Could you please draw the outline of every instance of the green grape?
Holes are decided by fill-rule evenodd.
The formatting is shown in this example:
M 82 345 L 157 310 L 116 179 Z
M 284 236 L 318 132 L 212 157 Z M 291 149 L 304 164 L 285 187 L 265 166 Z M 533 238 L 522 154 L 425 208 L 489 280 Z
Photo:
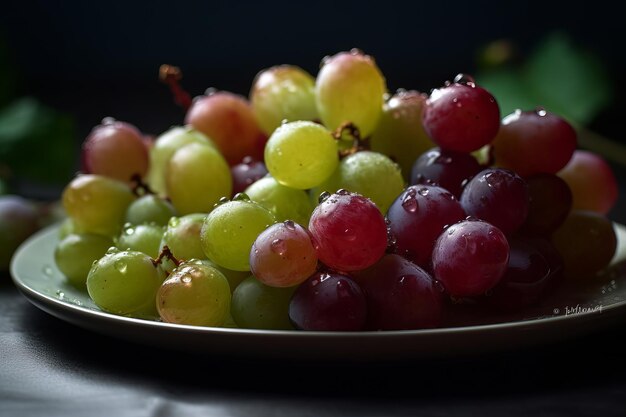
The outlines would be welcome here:
M 184 263 L 174 269 L 171 274 L 162 284 L 157 292 L 156 299 L 157 308 L 160 316 L 164 322 L 199 326 L 221 326 L 225 324 L 229 316 L 231 301 L 231 293 L 228 281 L 219 270 L 201 261 L 193 261 Z
M 354 50 L 350 52 L 342 52 L 331 57 L 325 59 L 316 79 L 316 103 L 321 119 L 325 126 L 332 130 L 336 129 L 345 122 L 351 122 L 358 127 L 362 138 L 368 137 L 374 130 L 381 114 L 386 86 L 385 80 L 373 58 L 358 51 Z
M 89 295 L 98 307 L 104 310 L 115 314 L 145 318 L 157 317 L 155 298 L 157 291 L 166 276 L 160 267 L 155 266 L 151 257 L 143 253 L 135 251 L 109 251 L 106 255 L 94 263 L 88 275 L 86 284 Z
M 123 226 L 126 210 L 135 198 L 126 184 L 113 179 L 98 175 L 87 174 L 78 176 L 67 185 L 63 193 L 62 200 L 64 208 L 80 231 L 111 236 L 117 235 Z
M 137 199 L 131 203 L 126 212 L 125 221 L 135 225 L 152 223 L 162 226 L 166 226 L 170 218 L 176 215 L 174 207 L 167 201 L 156 195 L 148 194 Z
M 321 125 L 306 121 L 297 121 L 284 124 L 274 131 L 267 143 L 265 149 L 265 164 L 270 174 L 281 184 L 295 189 L 307 189 L 319 185 L 330 176 L 338 164 L 338 149 L 337 144 L 329 131 Z
M 161 241 L 161 248 L 167 245 L 172 253 L 176 258 L 181 260 L 202 259 L 206 257 L 203 251 L 200 239 L 200 232 L 207 214 L 201 213 L 193 213 L 184 216 L 171 218 Z
M 314 120 L 318 118 L 314 92 L 315 86 L 315 79 L 308 73 L 297 66 L 285 65 L 280 65 L 261 71 L 255 78 L 250 94 L 250 99 L 253 111 L 262 130 L 269 135 L 282 124 L 284 120 L 290 121 L 305 120 Z
M 252 273 L 249 271 L 236 271 L 225 268 L 220 266 L 208 259 L 202 259 L 207 256 L 203 254 L 201 258 L 194 258 L 193 261 L 201 263 L 215 268 L 221 272 L 226 278 L 229 284 L 231 292 L 246 278 Z
M 70 217 L 66 217 L 61 223 L 59 229 L 59 233 L 58 235 L 60 241 L 71 234 L 79 234 L 84 232 L 76 225 L 74 220 Z
M 154 144 L 150 150 L 150 166 L 147 178 L 151 188 L 163 196 L 167 195 L 166 182 L 166 173 L 169 160 L 177 150 L 188 144 L 192 143 L 207 144 L 215 148 L 214 142 L 206 136 L 190 126 L 181 127 L 176 125 L 155 139 Z
M 146 254 L 155 259 L 159 255 L 160 245 L 164 232 L 164 227 L 154 224 L 142 224 L 138 225 L 126 224 L 122 232 L 116 241 L 116 246 L 122 250 L 127 250 L 138 251 Z
M 264 284 L 257 280 L 254 276 L 250 276 L 241 283 L 233 292 L 231 313 L 234 320 L 237 325 L 242 328 L 285 330 L 293 329 L 288 313 L 290 299 L 296 287 L 284 288 L 271 287 Z
M 210 146 L 196 143 L 186 145 L 177 151 L 176 151 L 169 161 L 166 181 L 168 194 L 176 210 L 181 214 L 186 214 L 210 211 L 221 197 L 230 196 L 232 191 L 232 178 L 229 166 L 221 154 Z
M 60 271 L 63 273 L 69 283 L 79 288 L 84 288 L 86 284 L 86 280 L 93 263 L 104 256 L 108 249 L 114 245 L 113 241 L 111 237 L 87 233 L 81 234 L 69 234 L 57 243 L 54 253 L 55 262 Z
M 245 191 L 251 200 L 260 204 L 272 212 L 275 216 L 277 221 L 292 220 L 300 224 L 308 224 L 310 216 L 314 208 L 309 199 L 308 195 L 305 191 L 283 186 L 270 176 L 267 176 L 258 180 L 249 186 Z
M 204 253 L 211 260 L 220 266 L 237 271 L 250 271 L 249 256 L 250 250 L 257 236 L 264 230 L 276 221 L 270 211 L 257 203 L 251 201 L 244 195 L 246 199 L 240 199 L 223 203 L 219 205 L 206 216 L 201 232 L 201 241 Z
M 405 180 L 409 179 L 413 163 L 423 153 L 436 146 L 424 131 L 422 124 L 422 110 L 427 97 L 423 94 L 416 91 L 400 91 L 393 96 L 385 103 L 381 117 L 377 126 L 371 137 L 370 144 L 371 150 L 385 154 L 397 162 L 400 166 Z
M 345 189 L 362 195 L 369 198 L 375 203 L 382 213 L 386 213 L 389 207 L 406 186 L 398 165 L 382 153 L 367 151 L 361 151 L 344 158 L 335 172 L 325 183 L 311 191 L 311 197 L 317 199 L 320 193 L 325 192 L 333 193 L 340 189 Z

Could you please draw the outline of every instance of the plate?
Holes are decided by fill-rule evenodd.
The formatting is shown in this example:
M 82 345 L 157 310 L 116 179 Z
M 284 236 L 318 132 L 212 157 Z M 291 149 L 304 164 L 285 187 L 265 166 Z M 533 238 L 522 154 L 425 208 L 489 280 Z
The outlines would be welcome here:
M 542 304 L 526 316 L 490 318 L 496 321 L 488 324 L 472 324 L 471 314 L 467 316 L 469 325 L 423 330 L 355 332 L 328 332 L 276 331 L 188 326 L 117 316 L 99 310 L 86 294 L 66 283 L 60 271 L 56 268 L 53 257 L 54 248 L 58 240 L 58 225 L 44 229 L 27 240 L 14 255 L 11 266 L 11 273 L 16 286 L 35 306 L 52 315 L 77 326 L 110 336 L 155 347 L 191 352 L 242 358 L 264 359 L 275 358 L 300 360 L 381 361 L 460 355 L 518 349 L 523 347 L 560 341 L 592 332 L 596 329 L 613 325 L 626 317 L 626 227 L 615 224 L 618 237 L 618 250 L 603 284 L 561 296 Z

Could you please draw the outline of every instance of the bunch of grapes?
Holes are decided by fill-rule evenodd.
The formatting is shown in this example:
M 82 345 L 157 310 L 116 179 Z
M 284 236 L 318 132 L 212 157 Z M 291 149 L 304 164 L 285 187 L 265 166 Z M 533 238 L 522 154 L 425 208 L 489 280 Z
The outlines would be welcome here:
M 450 300 L 469 300 L 500 310 L 519 310 L 540 302 L 566 282 L 591 282 L 610 263 L 616 247 L 616 235 L 606 215 L 617 199 L 617 183 L 608 165 L 597 155 L 577 148 L 576 132 L 567 121 L 541 108 L 501 116 L 496 99 L 469 76 L 462 74 L 429 94 L 402 90 L 389 97 L 385 79 L 373 58 L 355 50 L 325 58 L 316 78 L 296 66 L 282 65 L 261 71 L 252 84 L 249 100 L 233 93 L 213 90 L 192 100 L 177 83 L 180 74 L 173 67 L 164 67 L 164 77 L 187 110 L 184 125 L 172 128 L 151 141 L 131 124 L 107 118 L 84 141 L 81 173 L 64 189 L 63 202 L 67 215 L 55 253 L 57 265 L 71 283 L 85 288 L 98 307 L 111 313 L 197 326 L 234 326 L 245 328 L 344 331 L 434 328 L 442 325 L 442 318 Z

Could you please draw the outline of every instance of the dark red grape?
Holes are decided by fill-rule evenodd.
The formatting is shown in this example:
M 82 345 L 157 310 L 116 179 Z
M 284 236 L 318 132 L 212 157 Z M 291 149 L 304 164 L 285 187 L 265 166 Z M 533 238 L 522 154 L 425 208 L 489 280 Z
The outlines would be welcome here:
M 231 167 L 231 171 L 233 182 L 233 196 L 244 191 L 251 184 L 265 176 L 268 172 L 263 161 L 256 161 L 247 155 L 242 162 Z
M 442 311 L 442 294 L 443 288 L 436 284 L 428 273 L 418 266 L 396 254 L 390 254 L 385 256 L 373 266 L 363 271 L 356 273 L 355 278 L 361 285 L 366 294 L 368 314 L 367 328 L 374 330 L 412 329 L 432 328 L 440 326 Z
M 13 195 L 4 195 L 0 197 L 0 271 L 4 271 L 8 268 L 12 256 L 14 252 L 22 242 L 36 231 L 39 227 L 39 214 L 34 205 L 27 200 L 21 197 Z
M 518 110 L 504 118 L 493 145 L 497 165 L 514 171 L 523 177 L 541 173 L 555 174 L 567 164 L 577 146 L 577 136 L 575 131 L 569 123 L 563 119 L 542 109 L 538 109 L 534 111 L 523 111 Z
M 437 148 L 433 148 L 417 158 L 412 168 L 410 180 L 411 184 L 436 184 L 450 191 L 455 197 L 460 198 L 463 187 L 471 178 L 481 171 L 481 167 L 477 160 L 470 154 L 461 152 L 447 151 Z
M 331 331 L 358 331 L 364 328 L 367 315 L 366 298 L 361 288 L 355 281 L 348 277 L 340 274 L 323 272 L 315 274 L 300 285 L 293 295 L 289 307 L 289 316 L 295 327 L 304 330 Z
M 490 168 L 482 171 L 468 182 L 461 195 L 460 202 L 465 211 L 469 215 L 488 222 L 499 228 L 503 232 L 508 235 L 518 230 L 527 217 L 529 202 L 528 186 L 520 176 L 509 170 L 494 168 Z
M 520 230 L 524 235 L 547 236 L 559 227 L 563 222 L 572 208 L 572 193 L 566 182 L 559 177 L 553 174 L 539 174 L 526 178 L 529 194 L 529 205 L 527 217 Z
M 497 134 L 500 124 L 500 114 L 498 105 L 494 97 L 486 90 L 476 85 L 471 79 L 463 83 L 456 82 L 434 90 L 424 108 L 422 118 L 424 129 L 436 144 L 443 149 L 462 152 L 471 152 L 477 150 L 491 142 Z
M 319 259 L 328 266 L 338 271 L 353 271 L 363 269 L 376 263 L 383 255 L 387 246 L 387 228 L 385 220 L 376 205 L 370 200 L 360 195 L 343 190 L 339 190 L 327 198 L 315 208 L 311 216 L 309 226 L 317 251 Z
M 562 267 L 553 268 L 553 261 L 547 257 L 543 250 L 535 245 L 532 240 L 517 238 L 509 239 L 510 255 L 506 271 L 498 284 L 490 291 L 490 295 L 487 299 L 489 303 L 500 310 L 515 311 L 539 302 L 549 289 L 551 281 L 562 271 Z M 550 245 L 549 241 L 544 241 L 543 247 Z
M 425 268 L 430 268 L 432 251 L 435 241 L 446 227 L 463 219 L 467 216 L 460 204 L 450 192 L 443 188 L 432 185 L 414 185 L 407 188 L 394 202 L 390 207 L 387 214 L 390 233 L 395 239 L 396 252 L 419 265 Z
M 492 288 L 499 282 L 506 270 L 509 257 L 509 246 L 505 235 L 496 227 L 486 222 L 473 220 L 464 220 L 447 228 L 437 240 L 433 250 L 433 269 L 435 278 L 442 283 L 449 294 L 455 297 L 468 297 L 480 295 Z

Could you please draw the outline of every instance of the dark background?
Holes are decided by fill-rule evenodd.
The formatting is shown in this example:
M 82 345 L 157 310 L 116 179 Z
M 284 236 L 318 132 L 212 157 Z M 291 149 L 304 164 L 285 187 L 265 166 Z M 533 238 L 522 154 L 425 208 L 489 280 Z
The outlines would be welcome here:
M 166 87 L 158 83 L 157 74 L 160 63 L 180 65 L 184 74 L 183 85 L 194 95 L 201 94 L 208 86 L 247 95 L 254 76 L 259 70 L 273 65 L 287 63 L 298 65 L 315 74 L 321 59 L 326 55 L 356 47 L 375 57 L 386 78 L 391 91 L 401 87 L 428 91 L 460 72 L 474 73 L 477 52 L 488 42 L 506 37 L 517 44 L 521 58 L 549 33 L 559 30 L 569 35 L 577 45 L 590 50 L 604 62 L 616 88 L 615 99 L 619 101 L 625 90 L 626 59 L 621 39 L 625 38 L 624 7 L 619 2 L 449 1 L 376 2 L 336 1 L 299 2 L 278 0 L 270 2 L 176 1 L 21 1 L 3 5 L 0 14 L 0 38 L 4 38 L 20 71 L 20 92 L 37 96 L 49 105 L 74 115 L 78 121 L 77 140 L 81 140 L 106 115 L 135 124 L 147 133 L 158 134 L 173 124 L 180 124 L 184 114 L 173 103 Z M 611 107 L 601 114 L 590 127 L 609 137 L 623 136 L 619 111 Z

